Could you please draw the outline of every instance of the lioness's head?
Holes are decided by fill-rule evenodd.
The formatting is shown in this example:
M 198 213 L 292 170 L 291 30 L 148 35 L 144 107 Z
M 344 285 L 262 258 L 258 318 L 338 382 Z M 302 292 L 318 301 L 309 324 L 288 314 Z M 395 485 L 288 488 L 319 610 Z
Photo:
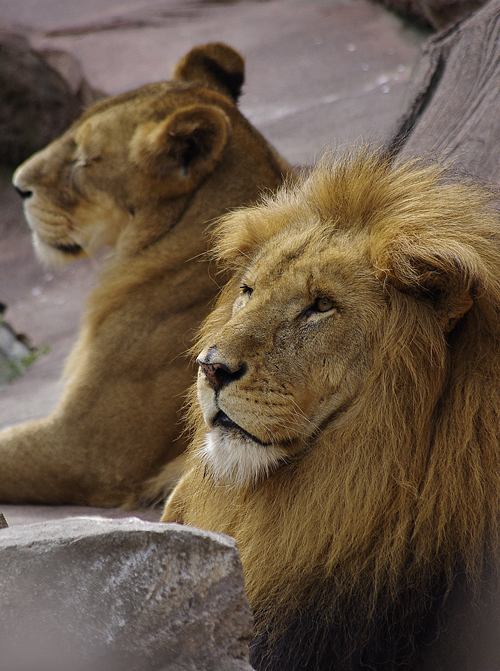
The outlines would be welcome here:
M 115 246 L 122 231 L 140 218 L 143 232 L 152 225 L 153 212 L 174 210 L 173 220 L 184 210 L 185 200 L 214 169 L 224 152 L 232 133 L 231 117 L 244 77 L 244 61 L 238 53 L 223 44 L 211 44 L 193 49 L 178 65 L 172 81 L 152 84 L 95 104 L 59 138 L 22 164 L 14 175 L 14 185 L 23 198 L 26 218 L 32 230 L 35 247 L 41 259 L 48 263 L 55 264 L 93 253 L 103 245 Z
M 383 385 L 383 377 L 389 368 L 391 341 L 398 355 L 392 363 L 398 371 L 407 371 L 408 380 L 402 381 L 402 390 L 418 389 L 430 397 L 420 404 L 426 408 L 437 402 L 446 375 L 449 338 L 472 306 L 476 294 L 480 294 L 477 251 L 466 246 L 482 196 L 472 189 L 465 200 L 459 186 L 447 181 L 440 170 L 419 165 L 393 167 L 390 160 L 374 153 L 346 157 L 336 165 L 321 164 L 298 188 L 285 190 L 259 207 L 240 210 L 226 218 L 219 226 L 218 256 L 236 273 L 202 332 L 203 350 L 199 353 L 198 396 L 206 427 L 205 444 L 198 451 L 213 477 L 242 485 L 257 481 L 309 449 L 333 429 L 338 432 L 352 408 L 369 402 L 362 396 Z M 457 232 L 462 224 L 465 232 L 461 243 Z

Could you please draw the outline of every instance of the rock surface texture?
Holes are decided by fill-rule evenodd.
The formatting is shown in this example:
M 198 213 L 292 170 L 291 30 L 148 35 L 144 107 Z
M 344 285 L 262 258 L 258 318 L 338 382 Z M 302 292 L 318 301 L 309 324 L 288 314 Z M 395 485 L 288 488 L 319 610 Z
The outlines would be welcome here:
M 498 111 L 500 104 L 500 0 L 491 0 L 482 9 L 431 39 L 425 45 L 421 59 L 413 74 L 409 89 L 407 109 L 401 119 L 394 140 L 395 144 L 400 144 L 402 154 L 406 156 L 428 154 L 456 162 L 464 172 L 484 181 L 498 184 L 500 180 L 500 164 L 497 144 L 500 136 L 500 118 Z
M 83 107 L 99 97 L 75 71 L 77 67 L 76 60 L 70 56 L 49 52 L 46 57 L 33 50 L 25 37 L 0 30 L 0 162 L 17 165 L 61 134 L 73 120 L 81 114 Z M 63 69 L 68 76 L 63 78 L 58 69 Z M 57 67 L 61 62 L 61 68 Z
M 424 25 L 427 24 L 438 30 L 441 30 L 450 26 L 457 21 L 465 17 L 485 4 L 487 0 L 379 0 L 388 8 L 408 17 L 412 17 Z
M 248 645 L 252 631 L 252 617 L 243 589 L 243 576 L 235 542 L 227 537 L 180 526 L 150 523 L 133 518 L 113 520 L 77 519 L 2 529 L 0 533 L 0 643 L 2 671 L 34 670 L 47 671 L 252 671 L 248 661 Z

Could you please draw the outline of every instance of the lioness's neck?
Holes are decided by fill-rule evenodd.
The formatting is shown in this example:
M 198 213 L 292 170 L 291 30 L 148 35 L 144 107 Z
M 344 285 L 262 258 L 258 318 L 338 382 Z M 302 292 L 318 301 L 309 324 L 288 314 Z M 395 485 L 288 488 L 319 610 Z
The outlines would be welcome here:
M 187 195 L 174 200 L 166 201 L 163 207 L 157 202 L 150 202 L 124 215 L 124 225 L 116 244 L 114 257 L 116 261 L 129 260 L 146 248 L 156 243 L 181 222 L 186 211 L 189 207 L 191 195 Z

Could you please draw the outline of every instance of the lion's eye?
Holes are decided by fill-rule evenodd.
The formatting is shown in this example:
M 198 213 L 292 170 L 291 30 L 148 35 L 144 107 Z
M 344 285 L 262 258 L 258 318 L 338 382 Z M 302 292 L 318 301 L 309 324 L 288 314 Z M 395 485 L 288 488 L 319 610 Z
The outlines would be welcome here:
M 245 284 L 244 284 L 240 287 L 242 294 L 243 294 L 248 298 L 250 298 L 253 292 L 253 289 L 247 285 Z
M 240 287 L 240 292 L 235 301 L 233 307 L 233 315 L 235 314 L 245 306 L 253 293 L 253 289 L 243 283 Z
M 302 314 L 307 318 L 319 313 L 325 313 L 336 309 L 336 303 L 331 299 L 323 296 L 316 299 Z
M 332 300 L 325 297 L 321 297 L 315 300 L 314 307 L 318 312 L 326 312 L 334 308 L 336 304 Z

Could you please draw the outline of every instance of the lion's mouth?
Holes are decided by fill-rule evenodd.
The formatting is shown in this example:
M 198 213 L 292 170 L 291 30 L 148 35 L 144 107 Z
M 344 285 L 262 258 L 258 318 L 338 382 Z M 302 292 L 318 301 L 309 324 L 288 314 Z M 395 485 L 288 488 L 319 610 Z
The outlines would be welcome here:
M 252 434 L 247 431 L 237 424 L 221 410 L 220 410 L 215 416 L 213 420 L 213 426 L 214 428 L 218 427 L 224 430 L 239 432 L 249 438 L 254 442 L 261 446 L 266 447 L 272 444 L 261 440 Z

